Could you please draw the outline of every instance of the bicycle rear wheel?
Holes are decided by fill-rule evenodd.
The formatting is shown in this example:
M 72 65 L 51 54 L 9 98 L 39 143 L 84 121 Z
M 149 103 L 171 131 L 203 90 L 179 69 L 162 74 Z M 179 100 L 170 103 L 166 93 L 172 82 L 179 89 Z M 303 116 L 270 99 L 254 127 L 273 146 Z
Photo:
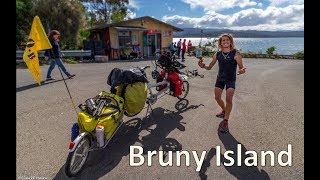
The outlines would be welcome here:
M 177 96 L 178 99 L 184 99 L 187 95 L 189 91 L 189 85 L 188 81 L 183 81 L 182 87 L 180 88 L 182 88 L 182 92 L 180 96 Z

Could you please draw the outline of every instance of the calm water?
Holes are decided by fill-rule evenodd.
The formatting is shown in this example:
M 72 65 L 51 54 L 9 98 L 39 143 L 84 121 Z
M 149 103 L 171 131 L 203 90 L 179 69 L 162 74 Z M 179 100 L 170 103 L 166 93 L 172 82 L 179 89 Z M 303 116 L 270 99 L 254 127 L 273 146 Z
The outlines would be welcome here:
M 249 52 L 262 53 L 266 53 L 266 51 L 269 47 L 274 46 L 276 47 L 275 53 L 277 53 L 283 55 L 290 55 L 295 53 L 299 51 L 304 51 L 304 38 L 302 37 L 290 37 L 288 38 L 234 38 L 235 43 L 237 47 L 237 49 L 241 50 L 241 52 Z M 193 45 L 194 46 L 198 46 L 201 39 L 201 45 L 203 45 L 208 42 L 213 42 L 214 38 L 209 39 L 207 38 L 195 38 L 181 38 L 181 40 L 186 39 L 188 43 L 190 39 Z M 180 38 L 174 38 L 173 37 L 173 42 L 178 42 Z

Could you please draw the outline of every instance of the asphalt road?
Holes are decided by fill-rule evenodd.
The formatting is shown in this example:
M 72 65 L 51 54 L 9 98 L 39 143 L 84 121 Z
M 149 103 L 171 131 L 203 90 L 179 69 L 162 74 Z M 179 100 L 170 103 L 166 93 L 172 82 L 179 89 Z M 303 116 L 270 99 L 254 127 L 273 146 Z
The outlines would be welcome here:
M 217 130 L 221 120 L 213 116 L 220 110 L 214 99 L 213 90 L 217 72 L 217 65 L 210 72 L 199 68 L 199 72 L 204 74 L 204 78 L 197 77 L 189 78 L 190 90 L 186 100 L 180 101 L 176 98 L 168 95 L 161 97 L 153 106 L 154 111 L 151 115 L 146 117 L 146 109 L 136 116 L 131 118 L 125 117 L 124 121 L 128 124 L 140 123 L 140 128 L 128 128 L 124 126 L 107 148 L 101 151 L 96 151 L 91 154 L 85 168 L 75 179 L 153 179 L 188 179 L 192 180 L 201 179 L 304 179 L 304 61 L 294 60 L 250 59 L 244 59 L 244 64 L 247 68 L 247 74 L 237 76 L 236 91 L 234 97 L 234 104 L 229 123 L 230 134 L 219 134 Z M 60 73 L 56 67 L 51 75 L 59 80 L 38 86 L 27 69 L 17 69 L 16 90 L 16 120 L 17 124 L 16 131 L 17 142 L 16 157 L 16 179 L 36 178 L 49 179 L 68 179 L 64 172 L 64 166 L 68 153 L 68 148 L 72 123 L 77 121 L 76 111 L 73 107 Z M 82 103 L 88 98 L 95 96 L 102 90 L 109 91 L 109 87 L 106 82 L 109 72 L 116 67 L 151 65 L 151 61 L 129 62 L 118 62 L 81 64 L 66 64 L 66 68 L 77 76 L 73 79 L 66 80 L 75 105 Z M 170 156 L 167 151 L 186 151 L 190 154 L 190 166 L 186 165 L 185 155 L 181 161 L 181 166 L 177 166 L 177 152 L 173 152 L 172 158 L 173 162 L 172 166 L 162 167 L 159 163 L 159 150 L 165 150 L 165 163 Z M 144 150 L 145 163 L 137 167 L 129 166 L 130 146 L 142 146 Z M 278 154 L 282 151 L 288 151 L 288 144 L 292 145 L 292 165 L 282 167 L 279 163 Z M 248 166 L 244 164 L 246 151 L 257 151 L 257 166 Z M 198 156 L 206 150 L 205 158 L 200 172 L 196 172 L 197 165 L 191 151 L 196 151 Z M 219 156 L 222 162 L 230 162 L 224 154 L 228 150 L 235 153 L 228 155 L 235 160 L 235 164 L 231 166 L 217 165 Z M 261 151 L 274 151 L 274 167 L 271 163 L 270 156 L 266 157 L 266 164 L 262 165 Z M 186 63 L 186 69 L 190 70 L 197 69 L 196 59 L 188 57 Z M 152 166 L 147 165 L 148 158 L 147 151 L 156 151 L 157 155 L 151 158 Z M 41 66 L 42 77 L 44 81 L 48 65 Z M 242 166 L 237 166 L 237 158 L 240 154 Z M 241 144 L 241 153 L 237 151 L 237 144 Z M 284 154 L 282 160 L 286 163 L 288 158 Z M 146 71 L 151 80 L 151 69 Z M 209 63 L 210 58 L 206 58 L 205 63 Z

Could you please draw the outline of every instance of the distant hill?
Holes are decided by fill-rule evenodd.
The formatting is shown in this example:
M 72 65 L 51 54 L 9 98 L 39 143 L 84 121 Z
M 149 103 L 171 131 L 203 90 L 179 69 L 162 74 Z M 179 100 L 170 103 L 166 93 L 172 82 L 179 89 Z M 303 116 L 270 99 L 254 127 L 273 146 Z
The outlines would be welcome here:
M 260 38 L 265 37 L 263 38 L 272 37 L 304 37 L 304 31 L 266 31 L 246 30 L 239 30 L 219 29 L 203 29 L 203 35 L 202 37 L 216 37 L 223 33 L 230 33 L 235 37 L 243 37 Z M 173 35 L 175 38 L 182 37 L 201 37 L 201 33 L 201 29 L 195 28 L 184 28 L 182 32 L 174 32 Z

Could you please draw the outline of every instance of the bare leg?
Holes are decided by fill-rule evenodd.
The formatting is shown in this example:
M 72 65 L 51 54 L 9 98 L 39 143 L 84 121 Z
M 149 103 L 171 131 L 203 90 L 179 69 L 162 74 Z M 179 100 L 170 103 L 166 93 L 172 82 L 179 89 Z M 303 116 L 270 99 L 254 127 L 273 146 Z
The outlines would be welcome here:
M 228 88 L 226 91 L 226 103 L 225 114 L 225 118 L 223 118 L 228 120 L 231 112 L 233 103 L 232 101 L 235 89 L 231 88 Z
M 216 86 L 214 91 L 215 95 L 215 99 L 220 107 L 221 107 L 222 111 L 225 111 L 226 109 L 225 105 L 221 97 L 222 93 L 223 90 L 217 87 Z

